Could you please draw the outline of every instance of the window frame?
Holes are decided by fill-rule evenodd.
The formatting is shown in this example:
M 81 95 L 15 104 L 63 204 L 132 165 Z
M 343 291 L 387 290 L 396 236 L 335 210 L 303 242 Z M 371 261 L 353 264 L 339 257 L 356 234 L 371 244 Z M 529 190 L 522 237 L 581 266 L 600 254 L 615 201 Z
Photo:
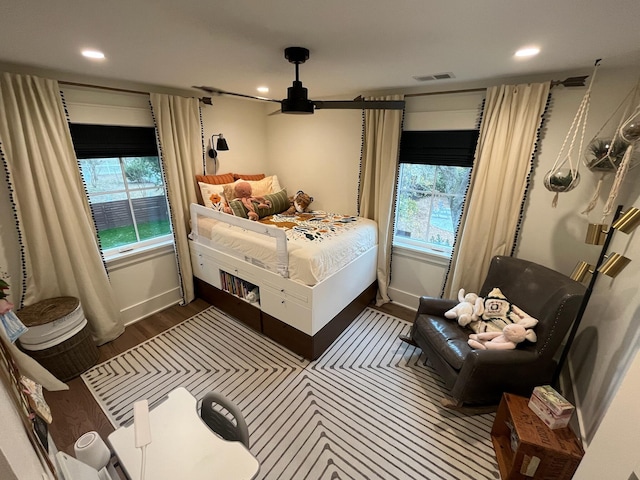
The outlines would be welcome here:
M 417 240 L 397 234 L 398 212 L 398 206 L 400 202 L 402 165 L 424 165 L 462 167 L 469 168 L 467 184 L 462 194 L 463 206 L 466 199 L 472 175 L 476 147 L 479 135 L 479 129 L 467 129 L 463 130 L 437 130 L 403 131 L 401 141 L 398 170 L 394 202 L 394 220 L 392 242 L 393 247 L 418 253 L 428 258 L 443 259 L 451 259 L 460 224 L 455 225 L 453 245 L 449 248 L 421 240 Z M 436 191 L 435 183 L 428 194 L 445 195 L 449 194 Z M 437 176 L 437 169 L 433 174 Z M 429 219 L 431 225 L 431 215 Z
M 91 193 L 85 185 L 85 196 L 91 209 L 91 196 L 105 194 L 124 193 L 133 219 L 135 219 L 135 213 L 132 203 L 132 192 L 144 190 L 139 188 L 130 188 L 125 172 L 125 162 L 127 158 L 137 158 L 152 157 L 157 158 L 162 169 L 160 153 L 156 143 L 156 131 L 154 127 L 134 127 L 114 125 L 101 125 L 74 123 L 69 123 L 70 129 L 78 164 L 79 173 L 82 177 L 81 161 L 96 159 L 117 158 L 123 182 L 123 189 L 117 189 L 112 192 L 99 192 Z M 162 173 L 162 185 L 154 188 L 162 188 L 167 207 L 170 233 L 151 238 L 110 248 L 104 248 L 100 243 L 100 250 L 106 264 L 135 255 L 141 255 L 174 244 L 172 220 L 168 203 L 168 195 L 164 173 Z M 136 238 L 140 238 L 136 220 L 133 225 L 136 234 Z M 95 230 L 99 240 L 99 233 L 94 219 Z

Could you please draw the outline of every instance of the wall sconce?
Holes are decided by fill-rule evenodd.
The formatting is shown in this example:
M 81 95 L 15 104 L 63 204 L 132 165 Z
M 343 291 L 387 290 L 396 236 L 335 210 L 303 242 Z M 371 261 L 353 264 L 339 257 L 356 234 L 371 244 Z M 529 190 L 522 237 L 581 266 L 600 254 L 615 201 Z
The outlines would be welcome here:
M 215 159 L 217 158 L 217 151 L 228 151 L 229 149 L 227 142 L 222 133 L 217 134 L 213 134 L 211 137 L 211 147 L 208 152 L 209 157 Z M 214 148 L 214 137 L 218 137 L 216 146 Z
M 612 225 L 613 228 L 618 230 L 624 233 L 628 234 L 632 232 L 637 228 L 640 223 L 640 211 L 638 208 L 632 207 L 627 212 L 623 213 L 621 217 L 616 221 Z

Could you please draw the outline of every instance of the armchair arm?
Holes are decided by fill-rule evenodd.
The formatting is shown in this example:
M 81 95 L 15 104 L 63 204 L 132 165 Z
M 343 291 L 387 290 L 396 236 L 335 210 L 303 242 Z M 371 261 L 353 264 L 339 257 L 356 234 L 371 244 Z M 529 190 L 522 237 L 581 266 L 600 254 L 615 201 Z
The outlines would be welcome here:
M 528 396 L 534 386 L 549 383 L 555 369 L 555 362 L 542 358 L 533 350 L 513 349 L 515 350 L 474 350 L 467 354 L 464 363 L 451 393 L 453 397 L 462 402 L 469 401 L 479 403 L 483 401 L 497 402 L 504 391 Z
M 434 297 L 422 296 L 420 299 L 417 315 L 423 314 L 427 314 L 439 316 L 444 316 L 444 313 L 454 307 L 459 303 L 457 300 L 447 299 L 443 299 Z

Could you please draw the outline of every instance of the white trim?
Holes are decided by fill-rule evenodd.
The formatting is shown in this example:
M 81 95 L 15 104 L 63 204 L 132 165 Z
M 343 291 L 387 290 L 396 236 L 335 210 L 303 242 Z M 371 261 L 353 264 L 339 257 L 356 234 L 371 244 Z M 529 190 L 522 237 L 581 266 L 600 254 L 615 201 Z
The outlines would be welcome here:
M 149 316 L 166 309 L 177 304 L 182 300 L 179 286 L 161 293 L 143 301 L 127 307 L 120 311 L 124 320 L 125 327 L 133 324 Z
M 432 250 L 428 251 L 424 249 L 419 249 L 408 245 L 404 245 L 394 242 L 392 249 L 392 254 L 401 257 L 403 257 L 418 261 L 422 263 L 429 264 L 440 267 L 447 267 L 450 261 L 450 257 L 438 252 Z
M 174 252 L 173 238 L 169 235 L 169 239 L 161 242 L 143 246 L 134 247 L 126 251 L 117 253 L 109 256 L 105 255 L 105 261 L 110 272 L 143 262 L 161 256 Z

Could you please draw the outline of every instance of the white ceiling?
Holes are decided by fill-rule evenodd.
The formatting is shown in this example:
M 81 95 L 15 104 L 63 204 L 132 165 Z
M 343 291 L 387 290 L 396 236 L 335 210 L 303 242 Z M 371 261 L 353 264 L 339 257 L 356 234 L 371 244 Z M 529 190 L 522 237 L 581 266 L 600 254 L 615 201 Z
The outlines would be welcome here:
M 200 84 L 256 96 L 256 86 L 269 85 L 271 98 L 283 99 L 294 77 L 294 67 L 283 58 L 284 47 L 301 46 L 311 49 L 310 61 L 301 66 L 301 78 L 312 99 L 377 90 L 434 85 L 418 82 L 411 77 L 452 71 L 456 79 L 437 83 L 446 89 L 459 82 L 585 69 L 583 74 L 589 74 L 596 58 L 603 58 L 603 67 L 640 65 L 640 0 L 631 0 L 309 0 L 69 0 L 2 0 L 0 7 L 0 62 L 22 64 L 90 76 L 185 89 Z M 539 56 L 519 61 L 512 56 L 518 48 L 533 45 L 542 48 Z M 107 59 L 94 63 L 79 55 L 82 48 L 96 48 L 105 52 Z

